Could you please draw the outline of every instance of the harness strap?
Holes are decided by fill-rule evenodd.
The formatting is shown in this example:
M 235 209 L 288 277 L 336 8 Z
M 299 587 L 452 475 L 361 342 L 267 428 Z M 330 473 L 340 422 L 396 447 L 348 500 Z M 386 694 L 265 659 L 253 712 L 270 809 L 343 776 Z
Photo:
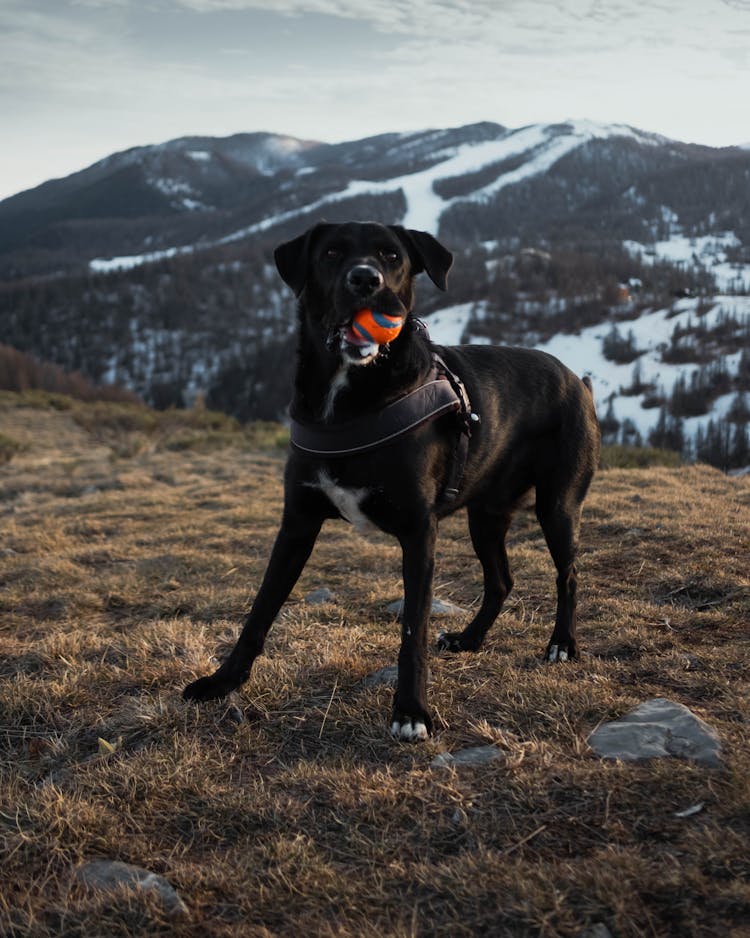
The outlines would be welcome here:
M 433 353 L 433 365 L 426 382 L 376 413 L 338 424 L 303 423 L 292 417 L 290 428 L 291 445 L 296 449 L 309 455 L 329 457 L 339 457 L 362 454 L 388 444 L 428 422 L 451 412 L 458 416 L 458 431 L 454 455 L 447 472 L 445 485 L 440 500 L 451 501 L 457 497 L 466 464 L 472 425 L 478 423 L 480 417 L 472 413 L 469 399 L 462 382 L 437 354 Z
M 421 425 L 446 413 L 458 411 L 461 405 L 450 385 L 444 380 L 435 377 L 378 412 L 367 417 L 332 425 L 320 424 L 304 424 L 292 418 L 291 423 L 291 443 L 297 449 L 313 455 L 334 457 L 364 453 L 391 442 Z
M 441 494 L 441 501 L 453 502 L 458 496 L 468 456 L 469 446 L 469 441 L 472 435 L 472 426 L 477 424 L 481 421 L 479 415 L 472 412 L 469 398 L 464 385 L 458 375 L 451 371 L 441 357 L 433 352 L 433 358 L 439 374 L 450 384 L 460 403 L 460 432 L 457 438 L 454 456 L 447 473 L 445 486 Z

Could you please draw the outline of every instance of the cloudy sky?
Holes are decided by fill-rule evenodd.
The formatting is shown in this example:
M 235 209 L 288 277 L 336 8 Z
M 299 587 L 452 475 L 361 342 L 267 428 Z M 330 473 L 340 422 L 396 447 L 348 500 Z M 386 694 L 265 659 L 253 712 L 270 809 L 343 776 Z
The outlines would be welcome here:
M 680 139 L 718 145 L 750 142 L 750 0 L 274 0 L 0 0 L 0 198 L 78 169 L 114 151 L 189 134 L 221 135 L 262 129 L 327 141 L 354 139 L 381 132 L 453 126 L 485 119 L 511 126 L 576 118 L 623 122 Z

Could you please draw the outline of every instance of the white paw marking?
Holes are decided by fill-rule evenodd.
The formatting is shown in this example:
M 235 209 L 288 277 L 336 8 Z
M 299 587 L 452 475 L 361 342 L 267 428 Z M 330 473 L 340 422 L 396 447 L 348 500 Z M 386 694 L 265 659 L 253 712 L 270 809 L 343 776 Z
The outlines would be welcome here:
M 569 653 L 564 649 L 557 645 L 552 645 L 549 649 L 546 659 L 549 662 L 567 662 L 569 659 Z
M 428 732 L 425 724 L 418 720 L 407 719 L 403 724 L 393 720 L 390 729 L 391 734 L 394 738 L 406 741 L 420 741 L 428 739 Z

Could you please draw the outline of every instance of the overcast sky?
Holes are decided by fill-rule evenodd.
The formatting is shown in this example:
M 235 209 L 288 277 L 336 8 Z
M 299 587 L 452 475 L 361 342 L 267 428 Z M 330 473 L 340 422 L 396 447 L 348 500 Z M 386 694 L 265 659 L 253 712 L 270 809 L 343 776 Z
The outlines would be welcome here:
M 426 129 L 489 119 L 512 127 L 575 118 L 627 123 L 683 140 L 722 145 L 750 142 L 750 0 L 380 0 L 0 0 L 0 198 L 80 168 L 114 151 L 189 134 L 225 135 L 243 131 L 268 130 L 321 141 L 355 139 L 381 132 Z

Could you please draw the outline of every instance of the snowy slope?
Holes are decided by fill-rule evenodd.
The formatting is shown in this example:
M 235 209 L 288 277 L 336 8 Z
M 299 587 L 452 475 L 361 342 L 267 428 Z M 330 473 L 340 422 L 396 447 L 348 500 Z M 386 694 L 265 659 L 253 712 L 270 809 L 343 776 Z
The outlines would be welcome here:
M 677 226 L 670 239 L 657 241 L 649 245 L 629 240 L 622 243 L 633 256 L 640 256 L 647 264 L 661 259 L 683 268 L 702 266 L 709 270 L 716 280 L 717 289 L 723 292 L 750 292 L 750 272 L 745 264 L 737 263 L 730 263 L 727 256 L 727 248 L 739 247 L 742 243 L 733 232 L 724 232 L 719 234 L 690 238 L 681 233 Z
M 602 351 L 603 340 L 612 327 L 611 321 L 586 328 L 577 334 L 559 334 L 535 347 L 555 356 L 579 376 L 589 375 L 592 380 L 597 408 L 600 418 L 606 412 L 612 399 L 614 415 L 620 421 L 631 420 L 645 441 L 659 419 L 659 408 L 643 408 L 644 394 L 629 396 L 622 393 L 622 389 L 631 386 L 634 364 L 620 364 L 607 360 Z M 676 302 L 672 307 L 645 313 L 638 318 L 621 325 L 633 330 L 638 348 L 642 353 L 638 359 L 642 381 L 657 386 L 669 394 L 680 376 L 688 377 L 700 367 L 695 364 L 672 364 L 661 361 L 661 351 L 667 345 L 676 327 L 685 327 L 690 321 L 695 322 L 701 301 L 696 298 L 686 298 Z M 487 341 L 483 336 L 474 340 L 469 331 L 472 311 L 481 318 L 483 304 L 461 304 L 438 311 L 424 319 L 435 343 L 447 345 Z M 716 324 L 725 313 L 750 317 L 750 296 L 734 296 L 718 295 L 712 299 L 711 308 L 701 316 L 701 322 L 708 328 Z M 710 419 L 725 415 L 736 394 L 732 393 L 718 397 L 709 414 L 684 420 L 687 436 L 693 436 L 698 426 L 704 427 Z M 740 352 L 725 358 L 729 373 L 736 373 Z
M 241 240 L 297 218 L 301 227 L 327 206 L 361 196 L 403 192 L 407 207 L 401 222 L 407 227 L 437 232 L 442 214 L 456 202 L 484 202 L 505 188 L 546 172 L 567 154 L 591 141 L 620 137 L 630 138 L 648 146 L 663 143 L 663 138 L 640 132 L 624 125 L 598 124 L 587 121 L 570 121 L 563 125 L 534 125 L 516 130 L 498 129 L 498 139 L 464 143 L 438 151 L 438 160 L 428 167 L 380 181 L 353 178 L 341 189 L 290 210 L 273 214 L 211 242 L 201 244 L 202 248 Z M 127 268 L 192 251 L 191 245 L 135 255 L 93 259 L 89 269 L 98 273 Z M 459 196 L 444 198 L 436 190 L 436 183 L 469 175 L 497 166 L 498 174 L 495 179 Z M 296 175 L 305 175 L 314 171 L 311 167 L 301 166 Z M 513 168 L 503 172 L 502 163 L 513 159 Z

